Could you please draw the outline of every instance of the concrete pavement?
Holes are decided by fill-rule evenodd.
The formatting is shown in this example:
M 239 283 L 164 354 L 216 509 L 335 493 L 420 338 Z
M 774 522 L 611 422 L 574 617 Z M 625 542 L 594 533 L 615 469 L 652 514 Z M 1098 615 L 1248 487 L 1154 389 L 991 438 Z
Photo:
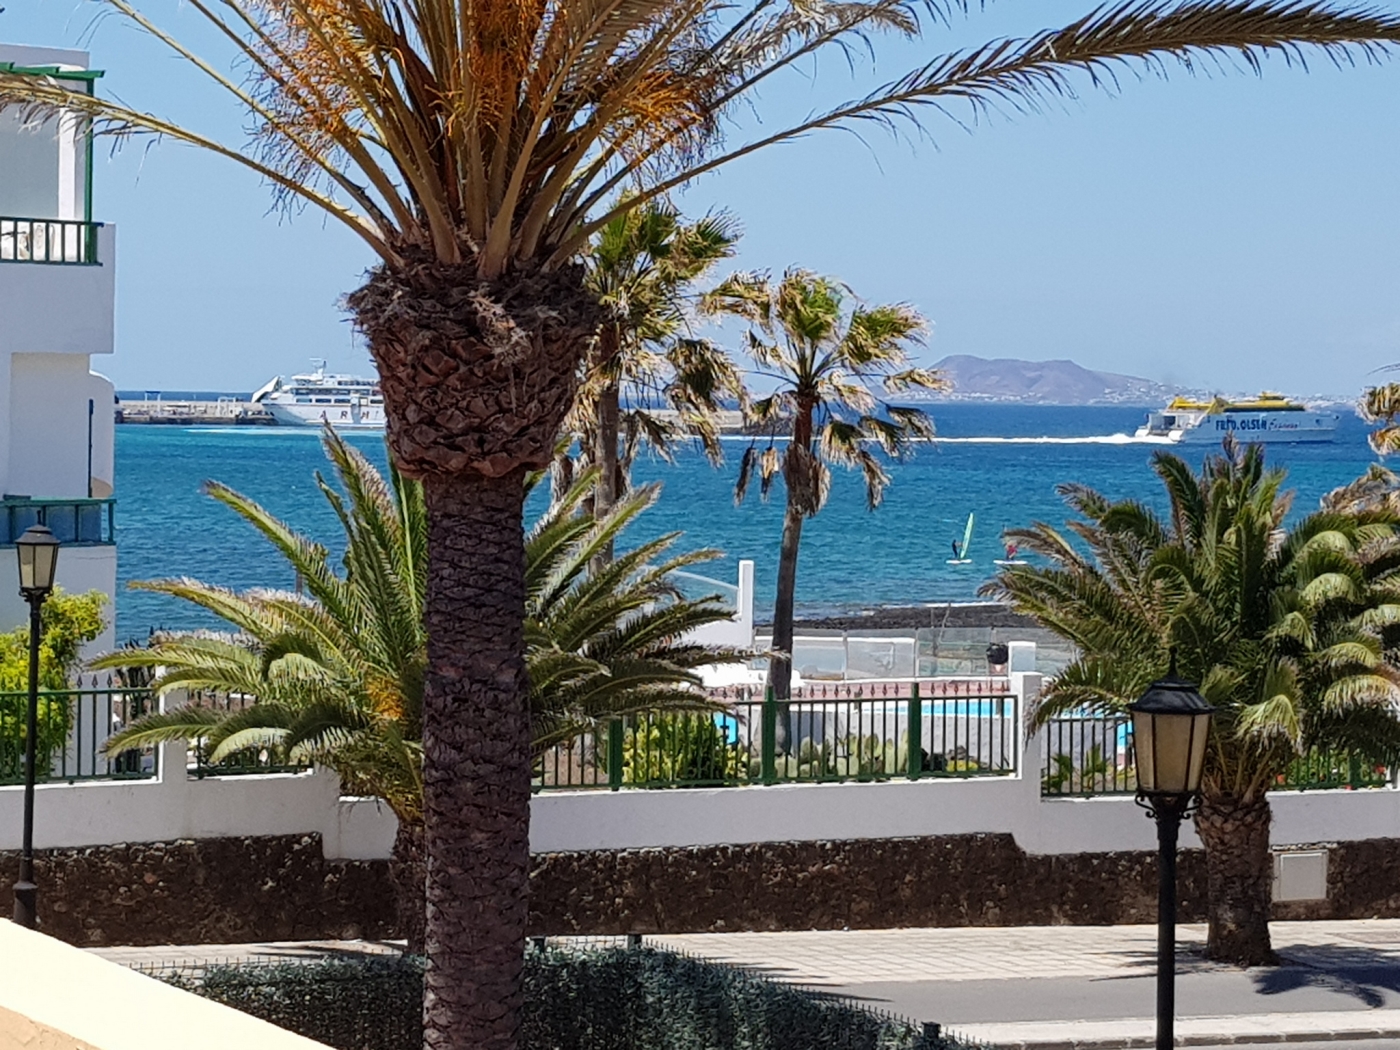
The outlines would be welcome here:
M 897 1014 L 939 1023 L 964 1036 L 1006 1048 L 1103 1048 L 1152 1046 L 1155 1027 L 1155 926 L 1042 927 L 708 935 L 655 938 L 670 947 L 766 972 L 779 978 L 845 995 Z M 1286 965 L 1245 971 L 1202 960 L 1205 926 L 1183 926 L 1178 929 L 1177 1034 L 1181 1046 L 1313 1040 L 1332 1043 L 1377 1040 L 1367 1050 L 1379 1050 L 1385 1037 L 1400 1045 L 1400 920 L 1273 923 L 1274 944 Z
M 786 981 L 847 996 L 888 1012 L 942 1024 L 959 1034 L 996 1046 L 1042 1050 L 1152 1046 L 1155 1002 L 1155 926 L 1081 927 L 1076 926 L 716 934 L 646 937 L 647 943 L 737 965 Z M 1332 1047 L 1364 1042 L 1366 1050 L 1400 1050 L 1400 919 L 1272 924 L 1274 944 L 1286 965 L 1244 971 L 1202 960 L 1205 926 L 1181 926 L 1178 932 L 1177 1035 L 1180 1044 L 1207 1047 L 1311 1042 Z M 145 967 L 247 959 L 295 958 L 398 950 L 391 942 L 308 942 L 281 944 L 93 949 L 107 958 Z

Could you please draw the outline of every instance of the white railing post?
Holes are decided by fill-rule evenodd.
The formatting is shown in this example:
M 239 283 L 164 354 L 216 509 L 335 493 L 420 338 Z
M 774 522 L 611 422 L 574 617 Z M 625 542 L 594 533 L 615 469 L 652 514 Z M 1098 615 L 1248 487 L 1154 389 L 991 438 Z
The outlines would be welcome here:
M 1017 769 L 1022 778 L 1038 786 L 1042 759 L 1042 736 L 1041 732 L 1029 733 L 1029 713 L 1038 701 L 1045 676 L 1033 671 L 1012 671 L 1010 675 L 1012 690 L 1016 696 L 1017 744 Z

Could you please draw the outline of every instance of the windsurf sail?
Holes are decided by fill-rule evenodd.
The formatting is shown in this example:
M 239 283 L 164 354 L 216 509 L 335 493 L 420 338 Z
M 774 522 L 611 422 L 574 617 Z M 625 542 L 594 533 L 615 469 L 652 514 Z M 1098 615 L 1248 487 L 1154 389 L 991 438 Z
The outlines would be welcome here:
M 969 556 L 970 542 L 972 536 L 974 525 L 974 513 L 969 513 L 960 550 L 959 558 L 963 560 L 970 560 Z

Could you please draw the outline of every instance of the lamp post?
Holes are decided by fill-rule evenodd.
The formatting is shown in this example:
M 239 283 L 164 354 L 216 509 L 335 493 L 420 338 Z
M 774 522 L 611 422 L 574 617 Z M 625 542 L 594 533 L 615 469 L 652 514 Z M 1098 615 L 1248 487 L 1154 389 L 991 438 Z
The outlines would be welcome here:
M 30 606 L 28 701 L 25 751 L 22 847 L 19 876 L 14 886 L 14 922 L 31 930 L 37 926 L 37 887 L 34 881 L 33 846 L 33 828 L 36 761 L 39 657 L 42 628 L 41 612 L 43 604 L 53 589 L 59 542 L 45 525 L 29 527 L 15 543 L 18 557 L 20 593 Z
M 1174 654 L 1168 677 L 1155 682 L 1128 708 L 1132 712 L 1138 800 L 1157 823 L 1159 853 L 1158 950 L 1156 1050 L 1173 1050 L 1176 892 L 1176 858 L 1179 824 L 1198 798 L 1212 709 L 1192 684 L 1176 677 Z

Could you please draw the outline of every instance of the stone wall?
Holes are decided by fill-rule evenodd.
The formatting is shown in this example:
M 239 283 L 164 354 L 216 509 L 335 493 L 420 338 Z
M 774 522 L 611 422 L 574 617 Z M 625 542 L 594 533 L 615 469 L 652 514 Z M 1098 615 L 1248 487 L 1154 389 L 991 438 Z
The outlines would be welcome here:
M 319 835 L 208 839 L 42 851 L 35 856 L 41 930 L 79 946 L 249 942 L 253 941 L 393 936 L 394 911 L 386 861 L 325 861 Z M 18 854 L 0 852 L 0 885 L 8 913 L 9 888 L 18 875 Z
M 902 839 L 779 843 L 536 855 L 531 876 L 530 928 L 534 935 L 714 932 L 719 931 L 1005 925 L 1150 923 L 1155 921 L 1156 857 L 1148 851 L 1033 856 L 1022 851 L 1009 835 L 977 834 Z M 392 893 L 385 861 L 326 862 L 317 835 L 184 841 L 52 851 L 39 855 L 40 919 L 45 932 L 79 945 L 237 942 L 395 936 Z M 1400 838 L 1329 844 L 1328 900 L 1274 905 L 1277 919 L 1400 917 Z M 1205 855 L 1186 849 L 1179 858 L 1180 920 L 1204 920 Z M 17 876 L 17 856 L 0 853 L 0 887 L 7 888 Z
M 531 880 L 531 927 L 536 934 L 602 934 L 995 925 L 1140 923 L 1155 921 L 1156 854 L 1133 852 L 1044 856 L 1026 855 L 1009 835 L 979 834 L 906 839 L 775 843 L 709 847 L 550 854 L 536 857 Z M 1205 882 L 1204 857 L 1200 851 L 1184 851 L 1178 864 L 1181 921 L 1200 920 Z

